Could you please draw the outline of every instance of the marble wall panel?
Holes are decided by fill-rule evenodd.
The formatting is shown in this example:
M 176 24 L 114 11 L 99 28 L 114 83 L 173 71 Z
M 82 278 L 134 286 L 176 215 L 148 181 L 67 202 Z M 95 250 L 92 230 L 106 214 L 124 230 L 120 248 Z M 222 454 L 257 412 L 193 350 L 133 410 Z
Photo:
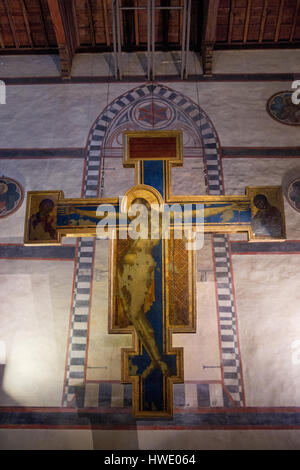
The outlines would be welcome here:
M 3 381 L 0 394 L 0 406 L 16 405 L 21 406 L 60 406 L 62 398 L 66 353 L 67 346 L 66 341 L 69 326 L 70 304 L 72 293 L 74 263 L 62 261 L 28 260 L 11 260 L 0 263 L 0 290 L 1 304 L 0 319 L 1 323 L 0 340 L 5 346 L 6 354 L 3 376 Z
M 133 83 L 109 84 L 78 84 L 7 86 L 7 104 L 0 107 L 1 130 L 0 147 L 7 148 L 84 147 L 91 126 L 96 118 L 111 101 L 137 85 Z M 293 126 L 284 126 L 270 117 L 266 110 L 266 103 L 270 96 L 278 91 L 292 88 L 290 83 L 285 81 L 255 82 L 179 82 L 165 84 L 187 96 L 202 107 L 212 121 L 216 128 L 223 146 L 296 146 L 300 144 L 299 129 Z
M 258 255 L 233 256 L 233 266 L 238 318 L 239 332 L 246 401 L 246 406 L 299 406 L 300 398 L 300 341 L 299 308 L 300 297 L 299 290 L 299 280 L 300 272 L 299 255 L 280 255 L 266 254 Z

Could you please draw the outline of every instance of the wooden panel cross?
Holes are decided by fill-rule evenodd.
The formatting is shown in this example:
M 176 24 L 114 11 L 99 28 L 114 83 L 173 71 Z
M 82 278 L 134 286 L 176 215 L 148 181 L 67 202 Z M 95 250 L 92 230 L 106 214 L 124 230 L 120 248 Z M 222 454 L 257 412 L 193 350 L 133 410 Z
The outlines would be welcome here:
M 183 165 L 181 131 L 162 131 L 134 132 L 124 132 L 124 167 L 135 167 L 135 185 L 126 192 L 125 197 L 117 198 L 82 199 L 65 199 L 61 191 L 36 191 L 28 193 L 25 232 L 25 245 L 61 244 L 61 236 L 111 236 L 110 303 L 109 329 L 111 333 L 133 333 L 133 348 L 122 350 L 122 382 L 133 383 L 133 414 L 137 417 L 171 417 L 173 412 L 172 384 L 184 381 L 183 348 L 172 348 L 172 332 L 194 332 L 196 327 L 195 290 L 195 250 L 202 246 L 192 234 L 205 232 L 218 233 L 248 232 L 249 241 L 285 240 L 283 204 L 281 187 L 246 187 L 246 195 L 224 196 L 172 196 L 171 167 Z M 165 213 L 169 214 L 169 224 L 164 223 Z M 135 204 L 139 204 L 137 213 L 131 212 Z M 146 209 L 146 217 L 141 218 L 142 208 Z

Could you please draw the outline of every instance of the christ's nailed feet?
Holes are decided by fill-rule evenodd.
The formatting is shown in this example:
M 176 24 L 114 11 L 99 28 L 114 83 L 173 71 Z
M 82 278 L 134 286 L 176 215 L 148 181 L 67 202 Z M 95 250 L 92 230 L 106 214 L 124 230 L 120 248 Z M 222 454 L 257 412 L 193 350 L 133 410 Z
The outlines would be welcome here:
M 166 363 L 162 361 L 152 361 L 148 367 L 146 368 L 142 374 L 142 378 L 144 379 L 147 378 L 150 373 L 154 370 L 158 368 L 159 368 L 164 376 L 170 376 L 171 374 L 171 373 Z

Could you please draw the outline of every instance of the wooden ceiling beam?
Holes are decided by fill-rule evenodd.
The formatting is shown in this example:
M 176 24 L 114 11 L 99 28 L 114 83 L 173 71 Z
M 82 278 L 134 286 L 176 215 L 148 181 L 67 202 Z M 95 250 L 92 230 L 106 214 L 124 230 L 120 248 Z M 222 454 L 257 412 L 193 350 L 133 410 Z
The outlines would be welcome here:
M 138 16 L 138 12 L 136 9 L 134 12 L 134 19 L 135 31 L 135 35 L 136 45 L 139 45 L 140 41 L 139 36 L 139 27 Z M 137 8 L 138 7 L 137 0 L 135 0 L 134 3 L 135 8 Z
M 233 27 L 235 12 L 235 1 L 233 0 L 231 2 L 230 8 L 229 21 L 228 38 L 228 44 L 231 44 L 232 39 Z
M 64 1 L 62 4 L 60 0 L 48 0 L 48 4 L 54 28 L 57 41 L 60 59 L 61 70 L 62 78 L 70 78 L 73 57 L 75 48 L 74 41 L 75 35 L 72 34 L 70 22 L 70 18 L 73 18 L 73 13 L 72 2 Z
M 181 7 L 179 19 L 179 43 L 181 47 L 182 45 L 182 37 L 183 19 L 183 12 L 184 0 L 180 0 L 180 7 Z
M 0 24 L 0 46 L 3 50 L 5 47 L 5 45 L 2 32 L 2 28 Z
M 48 37 L 47 30 L 45 22 L 44 13 L 43 15 L 43 10 L 41 2 L 41 0 L 38 0 L 38 4 L 39 8 L 38 8 L 40 20 L 42 28 L 45 41 L 45 47 L 48 48 L 49 46 L 49 42 Z
M 297 3 L 295 7 L 295 10 L 293 22 L 290 35 L 289 41 L 292 42 L 293 40 L 295 30 L 297 21 L 297 18 L 300 6 L 300 0 L 297 0 Z
M 282 20 L 284 5 L 284 0 L 280 0 L 280 7 L 279 9 L 277 21 L 275 35 L 275 42 L 278 42 L 280 31 L 281 24 Z
M 170 11 L 171 10 L 167 9 L 165 10 L 161 10 L 162 24 L 162 38 L 163 48 L 166 48 L 168 44 L 169 33 L 170 27 Z M 169 7 L 172 5 L 171 4 L 170 0 L 164 0 L 160 3 L 162 7 Z
M 123 48 L 124 44 L 124 24 L 123 15 L 121 11 L 120 12 L 119 14 L 120 18 L 120 25 L 121 41 L 121 45 Z M 120 1 L 117 0 L 117 5 L 119 4 L 120 7 Z
M 94 20 L 92 8 L 91 2 L 90 0 L 86 0 L 88 18 L 89 22 L 90 33 L 92 45 L 94 47 L 96 43 L 95 34 L 94 24 Z
M 202 59 L 204 76 L 212 76 L 212 70 L 213 52 L 216 39 L 217 18 L 219 5 L 219 0 L 210 0 L 205 2 L 204 15 L 205 13 L 204 26 L 204 30 L 202 40 Z
M 268 6 L 268 0 L 265 0 L 264 5 L 263 11 L 262 14 L 261 27 L 260 25 L 259 41 L 257 42 L 261 43 L 263 41 L 265 25 L 267 16 Z
M 13 38 L 16 48 L 19 48 L 20 46 L 16 31 L 16 30 L 14 22 L 10 8 L 10 6 L 7 0 L 4 0 L 4 2 L 5 8 L 9 23 Z
M 248 0 L 247 4 L 246 19 L 244 30 L 243 42 L 244 44 L 247 42 L 248 36 L 249 27 L 250 17 L 251 10 L 252 4 L 252 0 Z
M 31 48 L 33 48 L 33 42 L 31 34 L 27 11 L 26 6 L 24 2 L 24 0 L 21 0 L 22 11 L 26 28 L 27 36 L 28 36 L 28 40 L 30 44 Z
M 109 29 L 108 16 L 108 8 L 106 0 L 103 0 L 103 12 L 105 31 L 106 45 L 109 46 L 111 45 Z

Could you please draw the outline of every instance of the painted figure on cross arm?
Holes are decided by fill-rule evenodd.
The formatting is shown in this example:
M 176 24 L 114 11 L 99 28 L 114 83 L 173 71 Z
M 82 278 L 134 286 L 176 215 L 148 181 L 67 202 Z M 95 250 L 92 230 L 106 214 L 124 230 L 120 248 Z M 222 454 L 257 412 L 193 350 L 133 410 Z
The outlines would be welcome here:
M 30 240 L 53 240 L 56 236 L 56 232 L 54 227 L 55 219 L 53 215 L 54 203 L 51 199 L 47 198 L 42 200 L 39 205 L 39 210 L 35 213 L 31 215 L 29 223 L 29 236 Z
M 261 236 L 282 237 L 282 223 L 281 214 L 279 210 L 275 207 L 270 204 L 266 196 L 262 194 L 257 194 L 254 198 L 253 202 L 255 206 L 258 210 L 252 221 L 252 228 L 255 236 Z

